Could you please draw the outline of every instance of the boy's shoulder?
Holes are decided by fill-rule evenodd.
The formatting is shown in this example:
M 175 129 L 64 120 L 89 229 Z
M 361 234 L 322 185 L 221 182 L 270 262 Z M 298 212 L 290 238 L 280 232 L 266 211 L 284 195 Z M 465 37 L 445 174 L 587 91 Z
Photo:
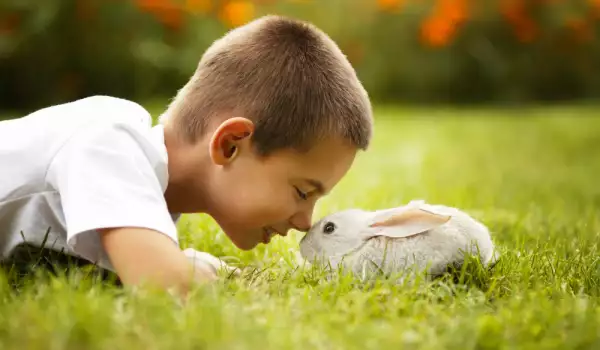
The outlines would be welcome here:
M 98 95 L 51 107 L 46 119 L 59 122 L 53 128 L 71 130 L 64 134 L 65 141 L 62 147 L 75 149 L 78 154 L 89 151 L 85 158 L 93 159 L 92 154 L 100 159 L 111 154 L 120 153 L 120 154 L 135 153 L 151 164 L 154 169 L 166 167 L 167 158 L 163 132 L 161 125 L 153 126 L 153 119 L 150 113 L 141 105 L 133 101 L 115 97 Z
M 15 174 L 24 172 L 24 167 L 31 168 L 28 173 L 44 174 L 48 175 L 62 166 L 88 167 L 103 163 L 107 171 L 115 173 L 124 172 L 126 164 L 120 164 L 121 159 L 115 155 L 121 155 L 127 159 L 136 160 L 145 164 L 135 164 L 139 167 L 144 167 L 159 179 L 160 186 L 165 188 L 167 180 L 167 164 L 168 160 L 163 131 L 161 125 L 153 126 L 153 118 L 148 111 L 138 103 L 121 98 L 106 96 L 93 96 L 40 109 L 21 118 L 0 123 L 0 148 L 5 150 L 2 163 L 12 163 L 8 170 L 13 169 Z M 19 165 L 15 161 L 24 158 L 32 161 Z
M 19 118 L 7 120 L 0 124 L 0 134 L 10 138 L 17 138 L 19 134 L 26 133 L 36 135 L 40 138 L 49 138 L 45 141 L 58 141 L 89 128 L 112 128 L 125 126 L 142 132 L 151 130 L 153 123 L 153 119 L 150 113 L 138 103 L 121 98 L 98 95 L 58 104 L 39 109 Z M 10 141 L 14 143 L 15 139 Z
M 122 98 L 100 95 L 84 98 L 63 104 L 52 106 L 36 112 L 29 116 L 40 121 L 35 125 L 39 128 L 48 123 L 48 130 L 53 130 L 60 135 L 56 139 L 63 139 L 65 145 L 79 143 L 78 147 L 106 147 L 108 151 L 116 151 L 118 146 L 126 145 L 144 148 L 147 155 L 152 153 L 162 161 L 165 156 L 164 138 L 160 125 L 155 127 L 152 116 L 148 110 L 138 103 Z M 127 147 L 121 150 L 127 152 Z
M 52 105 L 35 111 L 22 117 L 0 123 L 0 146 L 11 150 L 13 155 L 32 155 L 40 163 L 50 160 L 75 148 L 79 154 L 87 150 L 95 152 L 103 148 L 108 152 L 136 152 L 135 148 L 144 149 L 144 153 L 159 162 L 164 162 L 166 152 L 161 127 L 153 127 L 153 118 L 145 108 L 136 102 L 121 98 L 101 95 L 96 95 L 60 104 Z
M 101 110 L 108 110 L 116 112 L 120 115 L 131 115 L 137 117 L 144 118 L 144 121 L 151 121 L 150 113 L 142 106 L 136 102 L 122 98 L 102 95 L 95 95 L 72 102 L 73 104 L 77 104 L 84 108 L 89 108 Z
M 70 102 L 49 107 L 36 112 L 42 114 L 52 114 L 57 113 L 62 115 L 69 116 L 79 120 L 94 119 L 101 121 L 139 122 L 148 126 L 152 126 L 152 116 L 143 106 L 133 101 L 116 97 L 101 95 L 95 95 Z

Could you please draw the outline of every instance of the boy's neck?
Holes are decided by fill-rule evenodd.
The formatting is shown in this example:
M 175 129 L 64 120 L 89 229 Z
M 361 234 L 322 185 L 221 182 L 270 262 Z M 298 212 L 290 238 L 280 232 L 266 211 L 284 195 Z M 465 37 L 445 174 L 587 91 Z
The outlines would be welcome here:
M 168 170 L 169 176 L 168 185 L 164 195 L 169 212 L 174 213 L 197 213 L 206 212 L 209 205 L 206 200 L 210 196 L 206 193 L 210 164 L 210 159 L 207 151 L 207 147 L 202 147 L 203 140 L 198 144 L 190 144 L 179 138 L 169 125 L 164 125 L 164 138 L 168 156 Z

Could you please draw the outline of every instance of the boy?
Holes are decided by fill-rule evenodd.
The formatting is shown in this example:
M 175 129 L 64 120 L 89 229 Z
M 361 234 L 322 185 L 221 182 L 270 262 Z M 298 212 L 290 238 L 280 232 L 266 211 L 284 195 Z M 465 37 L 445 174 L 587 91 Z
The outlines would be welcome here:
M 0 247 L 4 257 L 22 241 L 21 231 L 30 244 L 41 245 L 49 227 L 47 244 L 116 272 L 124 286 L 147 282 L 166 289 L 175 288 L 185 295 L 193 282 L 214 280 L 217 276 L 208 268 L 195 269 L 179 248 L 174 220 L 182 213 L 205 213 L 211 215 L 238 248 L 246 250 L 261 242 L 266 244 L 274 234 L 286 235 L 289 229 L 309 230 L 315 201 L 330 191 L 350 169 L 357 151 L 367 149 L 372 131 L 372 113 L 368 96 L 346 58 L 330 38 L 310 24 L 278 16 L 265 16 L 230 32 L 213 44 L 203 55 L 192 78 L 178 93 L 155 127 L 148 112 L 135 103 L 116 98 L 97 96 L 40 110 L 23 118 L 0 123 Z

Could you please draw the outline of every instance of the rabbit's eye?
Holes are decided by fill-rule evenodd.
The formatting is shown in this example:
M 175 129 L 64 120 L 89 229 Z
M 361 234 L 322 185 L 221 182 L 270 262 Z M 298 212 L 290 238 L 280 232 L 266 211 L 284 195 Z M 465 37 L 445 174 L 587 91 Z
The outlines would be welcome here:
M 332 222 L 328 222 L 324 225 L 323 230 L 323 232 L 327 234 L 329 234 L 333 233 L 336 227 L 334 223 Z

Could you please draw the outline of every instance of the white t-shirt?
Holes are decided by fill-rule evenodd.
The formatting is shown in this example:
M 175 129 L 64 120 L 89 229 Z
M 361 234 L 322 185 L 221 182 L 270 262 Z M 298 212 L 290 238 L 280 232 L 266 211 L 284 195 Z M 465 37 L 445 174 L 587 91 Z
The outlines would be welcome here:
M 164 196 L 168 180 L 167 156 L 162 125 L 153 126 L 150 114 L 138 104 L 118 98 L 96 96 L 39 110 L 22 118 L 0 122 L 0 259 L 8 256 L 16 245 L 23 243 L 23 236 L 30 245 L 41 246 L 48 231 L 47 239 L 43 246 L 83 258 L 100 266 L 114 271 L 100 242 L 96 229 L 111 227 L 141 227 L 156 230 L 172 238 L 174 244 L 178 244 L 175 222 L 178 216 L 168 212 Z

